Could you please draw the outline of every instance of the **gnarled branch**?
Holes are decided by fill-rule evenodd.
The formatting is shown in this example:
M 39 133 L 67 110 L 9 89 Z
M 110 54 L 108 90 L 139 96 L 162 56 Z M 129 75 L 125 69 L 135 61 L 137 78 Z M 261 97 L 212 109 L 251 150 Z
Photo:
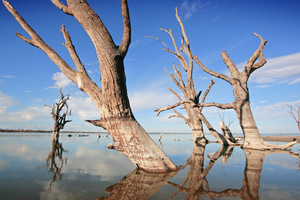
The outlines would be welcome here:
M 257 69 L 261 67 L 267 62 L 265 58 L 263 53 L 263 49 L 267 42 L 267 40 L 265 40 L 258 34 L 254 33 L 254 35 L 255 35 L 261 39 L 261 42 L 258 49 L 255 51 L 248 61 L 244 70 L 248 75 L 248 76 Z M 259 58 L 259 62 L 255 63 L 258 58 Z
M 175 104 L 160 108 L 156 109 L 155 108 L 155 112 L 157 112 L 157 117 L 161 112 L 175 108 L 186 103 L 191 103 L 191 101 L 185 101 L 187 100 L 183 101 L 182 101 Z

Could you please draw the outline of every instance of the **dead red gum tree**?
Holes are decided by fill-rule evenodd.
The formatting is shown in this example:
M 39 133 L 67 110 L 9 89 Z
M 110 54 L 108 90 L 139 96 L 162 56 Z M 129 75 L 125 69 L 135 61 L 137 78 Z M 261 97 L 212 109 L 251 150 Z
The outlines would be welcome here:
M 102 87 L 97 86 L 95 82 L 90 78 L 73 45 L 69 34 L 64 25 L 61 30 L 65 40 L 65 45 L 76 67 L 76 70 L 72 68 L 50 47 L 41 38 L 26 22 L 12 6 L 8 1 L 3 0 L 3 3 L 9 11 L 29 35 L 31 39 L 16 32 L 17 36 L 26 42 L 44 51 L 47 55 L 60 69 L 70 80 L 77 84 L 79 89 L 83 91 L 90 97 L 97 107 L 101 116 L 101 120 L 86 120 L 89 122 L 105 129 L 111 134 L 115 143 L 107 146 L 116 150 L 125 155 L 139 168 L 154 172 L 166 172 L 171 170 L 177 170 L 177 168 L 172 162 L 155 143 L 135 119 L 130 106 L 127 94 L 125 71 L 123 62 L 128 50 L 131 40 L 131 25 L 127 0 L 121 0 L 121 5 L 123 24 L 123 36 L 120 45 L 116 45 L 106 27 L 98 15 L 89 5 L 86 0 L 66 0 L 67 5 L 62 4 L 59 0 L 51 0 L 53 4 L 67 14 L 72 16 L 79 22 L 90 38 L 94 45 L 100 66 Z
M 283 145 L 273 145 L 264 142 L 259 132 L 250 107 L 248 83 L 249 78 L 252 73 L 263 66 L 267 62 L 263 53 L 263 49 L 266 44 L 267 40 L 264 40 L 259 34 L 253 33 L 260 38 L 261 42 L 258 48 L 249 59 L 243 71 L 239 71 L 225 50 L 221 54 L 223 60 L 230 72 L 231 77 L 220 73 L 215 72 L 209 69 L 199 60 L 197 56 L 192 55 L 189 41 L 185 30 L 176 8 L 176 17 L 181 27 L 182 35 L 181 45 L 179 48 L 177 45 L 171 30 L 161 29 L 169 34 L 172 40 L 175 50 L 170 50 L 168 46 L 162 41 L 156 37 L 155 38 L 162 42 L 166 48 L 164 50 L 175 55 L 180 62 L 186 74 L 186 83 L 183 79 L 180 67 L 173 64 L 175 75 L 167 71 L 175 84 L 182 92 L 184 96 L 183 100 L 176 92 L 171 89 L 169 89 L 177 98 L 179 102 L 175 104 L 154 110 L 159 114 L 163 111 L 170 110 L 172 109 L 176 115 L 170 116 L 182 118 L 192 129 L 193 137 L 196 142 L 199 137 L 198 141 L 205 142 L 205 137 L 203 131 L 203 127 L 202 122 L 206 125 L 210 132 L 223 144 L 236 145 L 231 138 L 224 137 L 215 130 L 207 120 L 202 113 L 203 107 L 209 107 L 214 106 L 221 109 L 234 109 L 237 115 L 241 129 L 242 129 L 244 136 L 243 148 L 260 149 L 260 150 L 269 149 L 286 149 L 294 145 L 298 141 L 294 141 Z M 217 78 L 225 80 L 232 86 L 235 99 L 232 103 L 217 103 L 213 102 L 209 103 L 204 102 L 207 95 L 214 83 L 212 80 L 200 102 L 201 90 L 198 94 L 195 89 L 193 81 L 193 60 L 207 73 Z M 182 105 L 188 115 L 186 117 L 174 109 Z M 183 54 L 184 52 L 187 58 L 186 60 Z
M 69 95 L 64 95 L 61 90 L 63 89 L 59 87 L 60 96 L 60 100 L 58 102 L 51 105 L 44 105 L 51 109 L 51 111 L 50 116 L 51 114 L 53 121 L 54 119 L 54 125 L 52 135 L 52 140 L 58 140 L 59 136 L 60 130 L 63 129 L 66 124 L 67 123 L 72 121 L 73 120 L 68 120 L 66 119 L 67 115 L 71 115 L 71 109 L 70 111 L 68 105 L 67 101 L 69 100 Z
M 197 64 L 207 73 L 217 78 L 219 78 L 229 83 L 232 87 L 235 98 L 233 102 L 224 104 L 220 103 L 213 102 L 209 103 L 200 103 L 199 106 L 202 107 L 208 107 L 213 106 L 217 107 L 221 109 L 234 109 L 237 115 L 239 123 L 244 135 L 244 139 L 243 148 L 260 149 L 262 150 L 267 149 L 286 149 L 290 147 L 296 143 L 296 141 L 283 145 L 274 145 L 266 143 L 262 139 L 257 126 L 252 112 L 250 106 L 248 83 L 249 78 L 252 73 L 256 70 L 264 66 L 267 61 L 266 60 L 263 53 L 263 49 L 267 42 L 267 40 L 264 40 L 259 34 L 253 33 L 261 40 L 260 44 L 258 48 L 253 54 L 248 61 L 244 69 L 240 72 L 234 63 L 229 56 L 225 50 L 221 54 L 223 60 L 225 64 L 229 70 L 231 76 L 223 75 L 225 74 L 218 73 L 209 69 L 199 60 L 197 56 L 193 56 Z
M 164 107 L 156 109 L 157 115 L 164 111 L 171 110 L 176 114 L 169 117 L 177 117 L 183 119 L 186 124 L 192 129 L 193 140 L 198 143 L 206 143 L 207 141 L 204 134 L 203 123 L 204 123 L 214 137 L 216 137 L 221 144 L 230 145 L 236 145 L 230 139 L 225 137 L 217 132 L 208 121 L 202 113 L 203 106 L 199 106 L 199 103 L 204 103 L 207 96 L 211 88 L 215 82 L 212 80 L 208 86 L 201 99 L 200 98 L 202 91 L 197 92 L 194 83 L 193 78 L 193 74 L 194 62 L 189 40 L 186 33 L 184 26 L 178 14 L 177 7 L 176 10 L 176 17 L 179 24 L 181 28 L 182 33 L 181 46 L 178 46 L 175 39 L 171 29 L 169 31 L 165 29 L 161 29 L 170 35 L 174 48 L 172 51 L 163 41 L 156 37 L 153 37 L 160 41 L 166 48 L 162 50 L 169 52 L 174 55 L 179 61 L 181 65 L 176 66 L 173 62 L 173 67 L 175 74 L 171 73 L 165 69 L 173 81 L 183 94 L 183 98 L 176 92 L 169 87 L 170 92 L 176 96 L 178 100 L 178 103 Z M 175 109 L 175 108 L 179 107 L 182 106 L 186 113 L 186 117 Z M 183 74 L 181 68 L 183 68 Z

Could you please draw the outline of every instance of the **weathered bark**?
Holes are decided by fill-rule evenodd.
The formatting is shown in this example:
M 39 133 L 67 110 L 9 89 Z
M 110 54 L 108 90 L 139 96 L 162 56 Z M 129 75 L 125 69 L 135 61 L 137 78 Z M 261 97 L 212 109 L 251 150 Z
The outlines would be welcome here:
M 141 199 L 145 200 L 149 199 L 154 194 L 171 178 L 176 175 L 177 172 L 161 173 L 152 173 L 146 172 L 142 170 L 135 170 L 123 178 L 120 182 L 105 189 L 105 191 L 110 194 L 106 197 L 100 197 L 96 199 L 99 200 L 141 200 Z
M 148 171 L 163 172 L 178 169 L 155 143 L 134 118 L 129 102 L 127 93 L 125 71 L 123 62 L 129 47 L 131 39 L 131 28 L 127 0 L 121 0 L 122 15 L 124 27 L 123 36 L 120 46 L 115 44 L 110 34 L 100 18 L 85 0 L 78 1 L 74 0 L 67 0 L 67 5 L 63 5 L 59 0 L 52 0 L 53 4 L 67 14 L 73 16 L 82 26 L 93 42 L 100 65 L 102 88 L 98 87 L 91 79 L 87 73 L 85 67 L 81 62 L 72 43 L 71 38 L 64 25 L 61 30 L 65 39 L 65 46 L 69 52 L 72 59 L 76 67 L 77 71 L 71 68 L 53 49 L 48 46 L 7 1 L 3 0 L 4 5 L 20 24 L 26 32 L 30 35 L 31 40 L 19 34 L 17 36 L 28 43 L 39 48 L 45 52 L 48 56 L 61 70 L 68 78 L 78 85 L 79 89 L 88 94 L 97 107 L 101 116 L 101 120 L 86 120 L 89 122 L 105 129 L 111 134 L 116 145 L 109 145 L 130 158 L 135 165 Z
M 154 38 L 158 40 L 167 48 L 162 50 L 164 50 L 175 55 L 176 58 L 180 61 L 181 66 L 173 64 L 173 68 L 175 72 L 175 74 L 170 73 L 165 69 L 170 76 L 173 81 L 183 94 L 184 100 L 180 97 L 180 95 L 173 90 L 169 88 L 172 94 L 176 96 L 179 101 L 178 103 L 154 110 L 157 112 L 157 115 L 164 111 L 172 109 L 174 112 L 176 114 L 169 117 L 177 117 L 183 119 L 188 126 L 192 129 L 193 140 L 198 143 L 207 143 L 207 139 L 205 138 L 202 120 L 206 117 L 202 113 L 203 107 L 196 106 L 200 103 L 200 96 L 202 91 L 198 92 L 195 88 L 193 78 L 193 58 L 190 46 L 190 43 L 186 33 L 182 22 L 179 16 L 176 7 L 176 18 L 180 25 L 182 33 L 181 47 L 177 46 L 176 42 L 171 29 L 168 31 L 164 29 L 160 29 L 169 34 L 172 40 L 174 48 L 174 51 L 170 50 L 168 46 L 162 41 L 156 37 Z M 218 140 L 222 144 L 228 145 L 230 142 L 225 138 L 221 135 L 215 131 L 211 132 Z M 212 80 L 202 97 L 201 102 L 204 103 L 205 99 L 211 88 L 214 83 Z M 187 117 L 180 113 L 174 108 L 182 105 L 186 113 Z M 185 81 L 181 71 L 181 67 L 182 66 L 186 74 L 186 79 Z M 187 60 L 185 57 L 186 54 Z M 206 119 L 203 120 L 207 121 Z
M 251 110 L 249 97 L 248 80 L 252 72 L 260 68 L 268 61 L 264 58 L 263 49 L 266 44 L 267 40 L 264 40 L 259 34 L 253 33 L 260 38 L 261 42 L 258 49 L 255 51 L 248 61 L 243 71 L 241 72 L 239 71 L 225 50 L 221 55 L 224 62 L 229 70 L 231 77 L 213 71 L 205 67 L 203 63 L 195 55 L 194 58 L 196 62 L 204 71 L 213 76 L 224 80 L 231 84 L 235 98 L 234 102 L 225 104 L 215 103 L 216 102 L 208 103 L 200 103 L 199 106 L 201 107 L 206 106 L 204 107 L 214 106 L 223 109 L 234 109 L 236 113 L 242 130 L 244 135 L 244 139 L 243 148 L 262 149 L 272 149 L 276 148 L 272 145 L 267 144 L 262 140 Z M 291 142 L 287 146 L 279 146 L 275 147 L 280 149 L 287 148 L 295 144 L 295 142 Z
M 63 129 L 66 124 L 67 123 L 73 121 L 71 120 L 66 120 L 66 116 L 69 115 L 71 115 L 71 109 L 70 112 L 68 106 L 67 102 L 69 99 L 69 95 L 64 95 L 61 90 L 62 88 L 59 87 L 60 96 L 60 100 L 56 103 L 51 105 L 44 105 L 46 106 L 50 108 L 51 108 L 51 112 L 52 118 L 54 121 L 54 125 L 52 135 L 52 140 L 58 140 L 59 136 L 60 130 Z M 63 114 L 61 113 L 65 108 L 65 112 Z

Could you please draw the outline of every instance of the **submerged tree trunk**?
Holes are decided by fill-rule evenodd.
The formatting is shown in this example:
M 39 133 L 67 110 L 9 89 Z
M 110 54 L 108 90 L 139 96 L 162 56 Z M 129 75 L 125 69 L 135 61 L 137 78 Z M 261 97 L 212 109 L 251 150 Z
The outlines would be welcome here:
M 71 38 L 64 25 L 61 30 L 65 40 L 65 46 L 69 52 L 72 59 L 76 67 L 77 71 L 73 69 L 52 49 L 48 46 L 7 1 L 3 0 L 3 3 L 32 39 L 29 39 L 17 33 L 17 36 L 30 44 L 39 48 L 45 52 L 48 56 L 61 70 L 68 78 L 78 85 L 79 89 L 88 94 L 97 107 L 101 116 L 101 120 L 86 120 L 93 124 L 107 130 L 113 137 L 115 144 L 109 146 L 119 151 L 130 158 L 133 163 L 138 167 L 148 171 L 157 172 L 165 172 L 178 169 L 167 156 L 166 156 L 134 118 L 129 102 L 127 94 L 125 71 L 123 62 L 128 50 L 131 40 L 131 29 L 128 6 L 126 0 L 121 0 L 122 15 L 124 27 L 123 36 L 121 44 L 117 46 L 114 42 L 109 32 L 98 15 L 89 5 L 85 0 L 79 1 L 71 0 L 67 0 L 67 5 L 63 5 L 59 0 L 52 0 L 53 3 L 65 13 L 74 17 L 82 26 L 93 42 L 100 65 L 102 89 L 92 81 L 77 54 L 75 48 L 72 43 Z

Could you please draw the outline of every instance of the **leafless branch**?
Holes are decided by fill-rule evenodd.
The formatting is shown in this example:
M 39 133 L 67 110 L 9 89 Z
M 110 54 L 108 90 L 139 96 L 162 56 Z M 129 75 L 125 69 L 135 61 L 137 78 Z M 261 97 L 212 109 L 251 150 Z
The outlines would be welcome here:
M 26 32 L 30 35 L 32 39 L 29 39 L 25 37 L 18 33 L 16 34 L 19 38 L 32 45 L 39 48 L 40 49 L 45 52 L 48 56 L 62 71 L 69 79 L 76 83 L 77 83 L 76 74 L 76 73 L 59 55 L 40 38 L 40 37 L 27 23 L 12 6 L 8 1 L 3 0 L 3 2 L 5 6 L 8 10 L 14 17 L 19 23 Z
M 171 105 L 157 109 L 155 109 L 155 112 L 157 112 L 157 117 L 161 112 L 175 108 L 186 103 L 190 103 L 190 101 L 182 101 L 180 102 L 179 102 L 173 105 Z
M 232 84 L 232 79 L 229 77 L 223 74 L 218 73 L 211 70 L 204 66 L 204 64 L 199 60 L 197 56 L 193 56 L 193 59 L 194 57 L 196 63 L 202 68 L 202 70 L 213 76 L 224 80 L 231 84 Z
M 119 49 L 124 58 L 128 50 L 131 40 L 131 25 L 130 21 L 128 5 L 127 0 L 121 0 L 122 15 L 124 28 L 122 41 L 119 47 Z
M 255 35 L 261 39 L 261 42 L 258 49 L 255 51 L 248 61 L 244 70 L 248 75 L 249 76 L 252 72 L 261 67 L 267 62 L 265 58 L 263 53 L 263 49 L 267 42 L 267 40 L 265 40 L 258 34 L 254 33 L 254 35 Z M 259 58 L 259 62 L 255 63 L 258 58 Z

